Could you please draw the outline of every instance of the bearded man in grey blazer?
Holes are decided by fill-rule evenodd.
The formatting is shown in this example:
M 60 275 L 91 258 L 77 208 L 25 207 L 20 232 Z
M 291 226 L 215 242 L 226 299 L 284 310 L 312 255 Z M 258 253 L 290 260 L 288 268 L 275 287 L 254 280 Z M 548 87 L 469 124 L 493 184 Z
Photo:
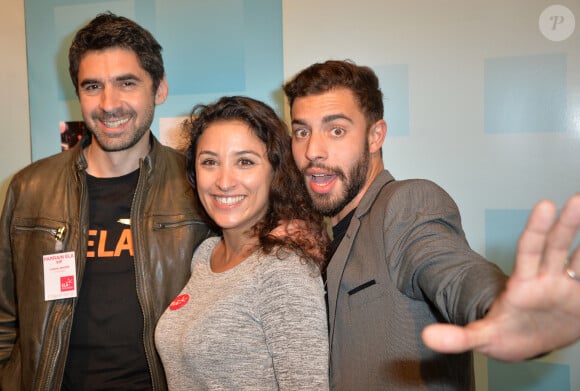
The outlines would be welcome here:
M 555 206 L 547 200 L 536 205 L 520 238 L 514 272 L 509 279 L 496 266 L 473 251 L 466 241 L 457 206 L 448 194 L 433 182 L 422 180 L 397 181 L 384 169 L 381 148 L 388 129 L 383 117 L 383 99 L 377 77 L 371 69 L 348 61 L 329 61 L 307 67 L 284 86 L 291 108 L 294 159 L 303 173 L 313 204 L 330 219 L 334 233 L 332 255 L 326 272 L 330 336 L 330 383 L 333 390 L 474 390 L 472 350 L 500 360 L 518 362 L 573 343 L 580 338 L 580 250 L 571 248 L 580 224 L 580 194 L 573 195 L 557 219 Z

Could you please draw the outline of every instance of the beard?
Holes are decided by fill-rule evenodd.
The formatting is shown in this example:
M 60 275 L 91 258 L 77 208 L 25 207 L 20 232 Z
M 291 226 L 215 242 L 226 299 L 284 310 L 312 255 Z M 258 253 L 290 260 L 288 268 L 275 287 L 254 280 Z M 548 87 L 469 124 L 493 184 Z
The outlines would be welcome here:
M 350 169 L 347 176 L 343 170 L 337 167 L 330 167 L 312 164 L 306 168 L 316 167 L 321 168 L 333 173 L 343 183 L 344 188 L 339 194 L 334 196 L 329 193 L 321 194 L 315 192 L 308 188 L 308 191 L 315 210 L 327 217 L 334 217 L 339 213 L 358 195 L 365 184 L 370 163 L 370 153 L 368 149 L 368 143 L 366 143 L 363 154 L 354 164 Z M 306 170 L 302 170 L 304 175 Z
M 99 127 L 99 124 L 104 121 L 115 121 L 116 119 L 129 118 L 130 121 L 138 117 L 136 112 L 132 110 L 119 109 L 112 112 L 105 112 L 101 111 L 93 114 L 90 121 L 86 121 L 88 129 L 92 135 L 93 140 L 97 142 L 101 149 L 106 152 L 115 152 L 129 149 L 136 145 L 148 131 L 153 120 L 154 112 L 153 107 L 146 109 L 143 113 L 142 120 L 134 124 L 134 129 L 128 129 L 124 132 L 112 135 L 102 131 Z

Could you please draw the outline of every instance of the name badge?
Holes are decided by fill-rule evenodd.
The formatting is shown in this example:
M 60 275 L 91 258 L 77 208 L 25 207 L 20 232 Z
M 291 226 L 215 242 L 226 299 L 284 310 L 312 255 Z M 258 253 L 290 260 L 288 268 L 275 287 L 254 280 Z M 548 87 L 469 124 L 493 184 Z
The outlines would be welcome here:
M 76 297 L 77 291 L 75 257 L 74 251 L 69 252 L 43 255 L 45 298 L 46 301 Z

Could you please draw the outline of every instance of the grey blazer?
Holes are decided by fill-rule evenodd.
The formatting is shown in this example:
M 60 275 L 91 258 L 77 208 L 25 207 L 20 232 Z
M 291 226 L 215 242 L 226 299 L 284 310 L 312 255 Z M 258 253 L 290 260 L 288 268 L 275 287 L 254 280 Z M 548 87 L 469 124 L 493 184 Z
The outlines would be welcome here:
M 463 324 L 483 316 L 505 284 L 506 277 L 495 264 L 489 262 L 473 251 L 467 243 L 456 204 L 444 190 L 432 182 L 424 180 L 397 181 L 385 170 L 373 182 L 355 212 L 345 235 L 332 258 L 327 270 L 327 284 L 329 307 L 330 347 L 330 374 L 331 388 L 336 390 L 474 390 L 472 353 L 453 355 L 438 354 L 428 349 L 421 340 L 421 330 L 432 322 L 447 322 Z

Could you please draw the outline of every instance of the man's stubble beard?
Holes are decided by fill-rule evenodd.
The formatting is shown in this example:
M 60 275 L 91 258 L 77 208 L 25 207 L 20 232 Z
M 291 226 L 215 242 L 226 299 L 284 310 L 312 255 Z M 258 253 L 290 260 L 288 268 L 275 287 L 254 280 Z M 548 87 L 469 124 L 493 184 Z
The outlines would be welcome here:
M 333 217 L 340 213 L 360 192 L 366 182 L 370 161 L 370 154 L 367 142 L 365 146 L 363 154 L 351 168 L 348 176 L 344 174 L 344 171 L 338 168 L 329 168 L 342 182 L 344 187 L 343 191 L 338 196 L 334 196 L 328 193 L 322 194 L 316 193 L 309 189 L 308 191 L 314 207 L 318 212 L 328 217 Z
M 87 127 L 92 137 L 93 141 L 97 142 L 102 150 L 106 152 L 115 152 L 127 150 L 136 145 L 149 130 L 154 117 L 154 110 L 155 104 L 145 110 L 143 114 L 143 120 L 141 125 L 136 124 L 136 128 L 129 136 L 126 134 L 119 135 L 119 137 L 110 137 L 100 132 L 98 128 L 98 125 L 105 116 L 109 121 L 113 118 L 121 118 L 127 113 L 123 112 L 116 112 L 112 114 L 95 114 L 91 117 L 92 121 L 89 125 L 87 122 Z M 132 110 L 130 121 L 136 118 L 136 113 Z M 98 124 L 94 126 L 94 128 L 92 124 Z

